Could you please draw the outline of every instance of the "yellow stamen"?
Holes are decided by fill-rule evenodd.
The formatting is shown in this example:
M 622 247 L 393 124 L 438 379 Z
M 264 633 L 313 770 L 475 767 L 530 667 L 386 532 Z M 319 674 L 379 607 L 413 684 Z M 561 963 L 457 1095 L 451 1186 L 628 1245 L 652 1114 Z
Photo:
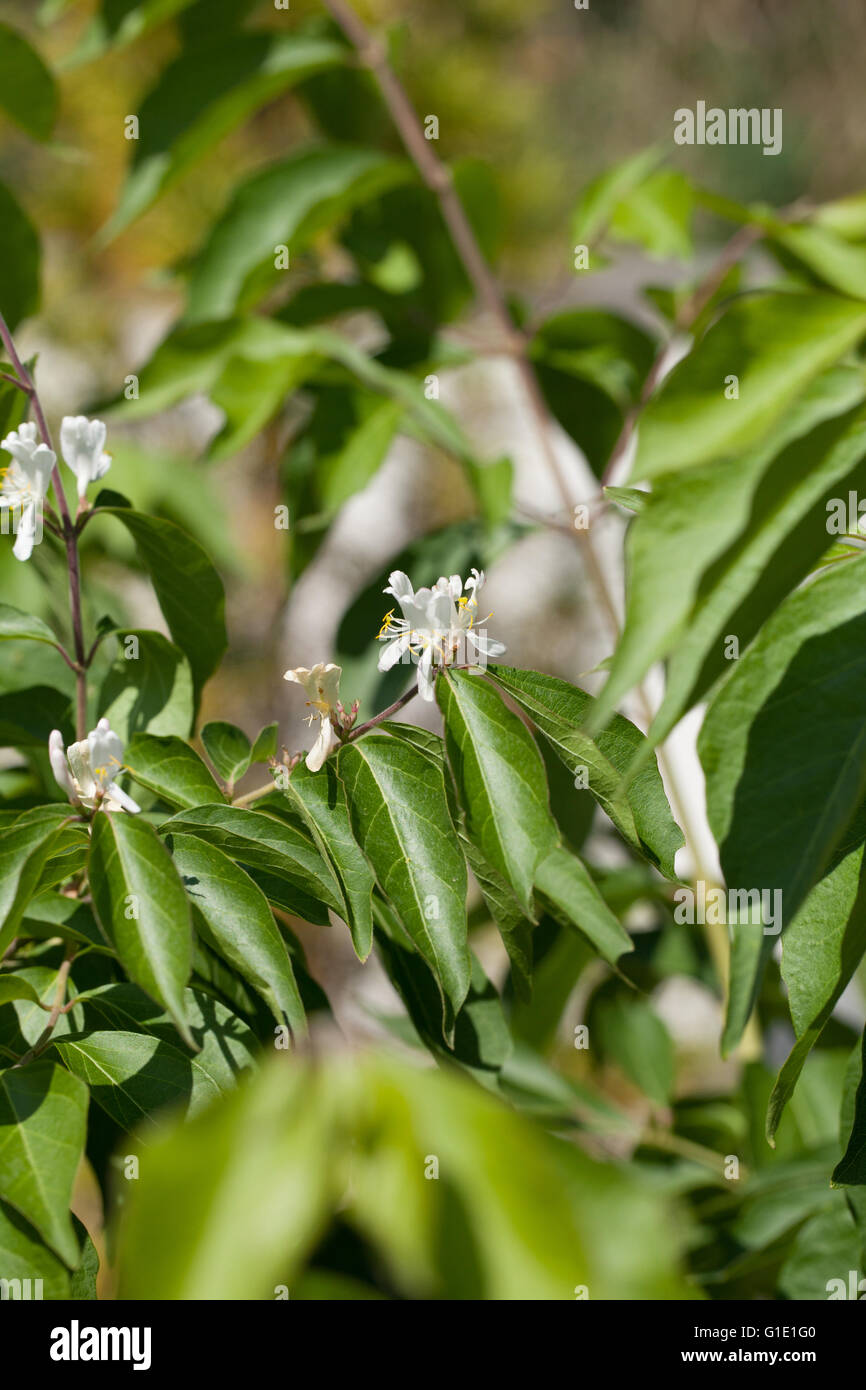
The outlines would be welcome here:
M 377 640 L 387 633 L 390 629 L 394 611 L 392 608 L 385 616 L 383 620 L 382 625 L 378 634 Z

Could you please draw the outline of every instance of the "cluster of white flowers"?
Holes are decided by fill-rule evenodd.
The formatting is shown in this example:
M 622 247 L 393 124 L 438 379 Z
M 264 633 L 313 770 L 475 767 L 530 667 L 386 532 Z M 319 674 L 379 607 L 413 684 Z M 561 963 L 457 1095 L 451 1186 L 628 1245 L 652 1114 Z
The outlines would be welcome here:
M 118 735 L 111 730 L 108 719 L 102 718 L 86 739 L 65 748 L 61 732 L 53 730 L 49 739 L 49 758 L 54 777 L 74 805 L 93 810 L 140 812 L 140 807 L 113 780 L 123 768 L 123 745 Z
M 460 575 L 442 576 L 433 587 L 415 590 L 404 572 L 394 571 L 384 592 L 396 598 L 403 616 L 395 619 L 393 610 L 387 614 L 378 638 L 388 643 L 378 661 L 379 670 L 387 671 L 402 659 L 410 659 L 418 664 L 418 691 L 427 702 L 434 698 L 435 668 L 454 664 L 459 656 L 469 665 L 504 654 L 504 644 L 490 639 L 478 624 L 478 594 L 484 582 L 484 573 L 474 568 L 465 583 Z M 318 663 L 312 668 L 296 668 L 285 672 L 285 679 L 301 685 L 308 695 L 309 721 L 320 720 L 317 740 L 305 759 L 309 770 L 318 771 L 332 751 L 340 746 L 355 720 L 359 704 L 356 700 L 348 713 L 339 700 L 340 667 L 333 663 Z
M 35 542 L 39 513 L 49 488 L 57 454 L 44 443 L 39 441 L 35 423 L 25 422 L 6 436 L 0 444 L 12 457 L 12 463 L 0 471 L 0 507 L 19 511 L 16 540 L 12 553 L 22 562 L 30 557 Z M 62 458 L 76 476 L 79 499 L 83 498 L 89 484 L 103 477 L 110 466 L 111 456 L 104 451 L 106 427 L 103 422 L 82 416 L 72 417 L 63 417 L 60 434 Z
M 402 618 L 395 618 L 392 609 L 385 618 L 378 638 L 388 643 L 380 655 L 378 666 L 381 671 L 387 671 L 407 655 L 418 664 L 418 687 L 423 700 L 432 701 L 434 697 L 434 668 L 453 664 L 459 656 L 467 664 L 501 655 L 505 652 L 504 644 L 491 640 L 478 625 L 478 594 L 484 583 L 484 573 L 474 568 L 466 582 L 457 574 L 439 578 L 433 588 L 421 588 L 416 592 L 406 574 L 397 570 L 389 576 L 389 583 L 384 592 L 396 598 L 402 612 Z

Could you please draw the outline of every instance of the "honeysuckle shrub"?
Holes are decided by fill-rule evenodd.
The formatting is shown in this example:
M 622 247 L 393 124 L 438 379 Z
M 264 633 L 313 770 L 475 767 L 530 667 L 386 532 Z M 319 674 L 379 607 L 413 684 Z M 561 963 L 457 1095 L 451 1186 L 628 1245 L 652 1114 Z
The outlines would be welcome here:
M 646 291 L 662 326 L 655 335 L 613 311 L 572 307 L 539 323 L 501 297 L 490 269 L 495 179 L 478 163 L 405 158 L 378 91 L 386 49 L 363 48 L 373 74 L 357 69 L 353 25 L 276 11 L 258 26 L 241 6 L 174 5 L 178 49 L 128 122 L 130 169 L 100 244 L 118 235 L 227 132 L 290 88 L 319 128 L 318 139 L 239 183 L 182 275 L 184 309 L 160 346 L 87 413 L 46 420 L 40 365 L 22 360 L 13 335 L 38 301 L 38 235 L 11 190 L 0 233 L 4 360 L 0 377 L 4 570 L 30 605 L 0 604 L 0 957 L 0 1279 L 14 1298 L 28 1280 L 47 1298 L 93 1298 L 101 1294 L 151 1298 L 847 1298 L 864 1271 L 866 1096 L 862 1079 L 866 820 L 866 561 L 859 529 L 866 472 L 866 194 L 815 207 L 744 206 L 704 191 L 652 149 L 603 174 L 581 193 L 561 244 L 583 277 L 622 245 L 684 261 L 680 287 Z M 203 691 L 228 649 L 223 582 L 208 543 L 205 470 L 170 465 L 160 508 L 113 490 L 112 434 L 202 393 L 224 414 L 207 456 L 227 459 L 267 430 L 284 440 L 275 520 L 293 580 L 311 564 L 346 502 L 373 480 L 395 438 L 406 435 L 462 466 L 472 513 L 412 541 L 346 609 L 334 649 L 295 651 L 283 694 L 307 710 L 309 739 L 296 748 L 275 723 L 258 730 L 200 714 Z M 447 335 L 480 295 L 499 324 L 542 435 L 558 421 L 599 479 L 594 498 L 572 498 L 549 453 L 563 507 L 540 521 L 513 505 L 511 460 L 483 458 L 439 397 L 439 377 L 467 359 Z M 540 524 L 571 533 L 611 633 L 601 692 L 513 663 L 482 597 L 486 569 Z M 371 970 L 374 954 L 401 1002 L 379 1020 L 382 1044 L 357 1055 L 312 1046 L 331 1002 L 309 969 L 301 938 L 330 926 Z M 698 745 L 723 882 L 698 863 L 659 771 L 664 738 L 696 706 L 704 710 Z M 4 106 L 34 140 L 51 135 L 57 80 L 22 35 L 0 26 Z M 668 988 L 690 988 L 722 1017 L 718 1058 L 694 1057 L 665 1023 Z M 120 591 L 106 598 L 87 557 L 106 554 L 149 579 L 164 625 L 135 627 Z M 132 43 L 165 15 L 143 4 L 100 7 L 77 61 Z M 595 549 L 595 519 L 611 508 L 626 520 L 623 630 Z M 72 1215 L 83 1163 L 99 1181 L 109 1236 Z M 661 664 L 665 685 L 640 728 L 620 708 Z M 381 347 L 361 348 L 351 314 L 373 315 Z M 334 140 L 338 128 L 379 133 L 369 146 Z M 495 933 L 502 969 L 484 969 Z

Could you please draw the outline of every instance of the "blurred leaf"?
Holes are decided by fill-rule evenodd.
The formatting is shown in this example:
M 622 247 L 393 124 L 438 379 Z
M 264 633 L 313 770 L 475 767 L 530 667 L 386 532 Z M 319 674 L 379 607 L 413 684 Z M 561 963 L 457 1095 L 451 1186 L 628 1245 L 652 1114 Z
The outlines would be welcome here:
M 5 24 L 0 24 L 0 106 L 16 123 L 37 140 L 47 140 L 51 133 L 57 112 L 57 91 L 53 76 L 39 55 L 22 35 Z
M 49 1061 L 32 1061 L 25 1067 L 0 1070 L 0 1197 L 28 1220 L 70 1269 L 78 1265 L 81 1255 L 68 1210 L 76 1172 L 84 1148 L 88 1098 L 87 1087 L 62 1068 Z
M 597 1036 L 604 1057 L 615 1061 L 630 1078 L 651 1099 L 661 1106 L 669 1103 L 674 1083 L 674 1061 L 673 1044 L 665 1026 L 648 1002 L 639 998 L 608 998 L 598 1001 L 593 1010 L 590 1028 Z
M 277 246 L 288 245 L 290 257 L 299 253 L 312 237 L 345 217 L 353 207 L 399 182 L 415 177 L 412 165 L 372 150 L 327 146 L 301 152 L 256 174 L 235 189 L 231 202 L 193 261 L 186 318 L 188 324 L 219 318 L 255 303 L 283 274 L 273 266 Z
M 862 299 L 866 297 L 866 246 L 851 243 L 827 228 L 808 224 L 781 227 L 773 233 L 772 244 L 780 248 L 796 261 L 806 266 L 818 280 L 843 294 Z
M 662 158 L 661 147 L 651 147 L 618 163 L 595 178 L 582 192 L 572 217 L 571 235 L 575 243 L 590 245 L 600 239 L 608 228 L 621 202 L 629 198 L 658 166 Z
M 652 256 L 658 258 L 674 257 L 685 260 L 693 255 L 692 224 L 695 202 L 693 191 L 688 179 L 679 171 L 664 169 L 651 173 L 619 199 L 610 219 L 609 232 L 614 239 L 640 245 Z
M 528 346 L 547 404 L 561 425 L 580 447 L 597 476 L 601 475 L 622 427 L 624 414 L 639 398 L 640 390 L 655 357 L 655 344 L 643 330 L 615 314 L 582 308 L 558 314 L 543 323 Z
M 40 298 L 40 275 L 41 253 L 38 233 L 28 216 L 4 183 L 0 183 L 0 308 L 12 332 L 18 324 L 37 310 Z
M 39 618 L 20 611 L 5 604 L 0 604 L 0 640 L 9 639 L 28 639 L 56 646 L 57 639 L 53 631 Z
M 598 1298 L 626 1289 L 630 1297 L 689 1297 L 688 1287 L 676 1271 L 676 1246 L 668 1203 L 616 1169 L 603 1167 L 566 1145 L 558 1143 L 463 1079 L 367 1056 L 363 1061 L 332 1060 L 317 1069 L 271 1065 L 253 1085 L 148 1147 L 147 1164 L 125 1210 L 120 1239 L 121 1297 L 147 1297 L 156 1290 L 171 1298 L 272 1297 L 277 1282 L 294 1288 L 313 1249 L 333 1221 L 336 1208 L 383 1264 L 389 1284 L 405 1296 L 495 1300 L 573 1300 L 576 1288 L 586 1284 Z M 438 1159 L 440 1181 L 427 1181 L 431 1154 Z M 224 1255 L 218 1262 L 200 1256 L 217 1242 Z M 236 1204 L 216 1200 L 228 1187 L 239 1195 Z M 400 1223 L 392 1220 L 395 1202 L 404 1215 Z
M 813 214 L 812 221 L 819 226 L 852 241 L 858 241 L 866 238 L 866 193 L 861 192 L 820 205 Z
M 168 1010 L 182 1038 L 191 1042 L 183 992 L 191 972 L 191 932 L 189 904 L 175 865 L 153 828 L 139 817 L 122 813 L 103 813 L 94 818 L 88 867 L 88 875 L 94 910 L 101 929 L 114 948 L 129 978 Z
M 686 358 L 676 366 L 644 409 L 638 433 L 638 449 L 631 476 L 634 482 L 697 467 L 752 445 L 799 397 L 811 380 L 854 346 L 866 331 L 866 308 L 832 295 L 771 292 L 745 296 L 734 303 Z M 726 378 L 737 375 L 739 398 L 726 398 Z
M 829 542 L 825 498 L 843 495 L 858 483 L 866 440 L 860 412 L 855 409 L 866 393 L 866 376 L 861 369 L 839 368 L 829 371 L 809 386 L 764 443 L 721 466 L 714 462 L 656 483 L 626 537 L 628 583 L 625 626 L 593 716 L 600 724 L 658 659 L 671 658 L 665 699 L 650 731 L 652 745 L 664 737 L 686 707 L 703 693 L 725 667 L 724 637 L 734 631 L 742 649 L 788 590 L 796 585 Z
M 103 233 L 105 241 L 121 232 L 215 144 L 257 110 L 312 73 L 345 64 L 348 49 L 333 40 L 301 34 L 273 34 L 244 32 L 212 35 L 185 49 L 163 71 L 139 107 L 140 139 L 135 143 L 132 167 L 116 207 Z

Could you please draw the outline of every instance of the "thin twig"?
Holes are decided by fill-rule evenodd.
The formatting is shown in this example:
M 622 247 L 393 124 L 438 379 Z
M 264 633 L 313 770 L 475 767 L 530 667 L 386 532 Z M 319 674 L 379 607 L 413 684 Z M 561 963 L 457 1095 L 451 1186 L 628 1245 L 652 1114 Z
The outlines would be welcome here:
M 21 1067 L 38 1057 L 45 1048 L 62 1013 L 70 969 L 77 951 L 76 945 L 70 943 L 66 951 L 65 957 L 58 970 L 54 1000 L 46 1026 L 36 1043 L 17 1061 L 16 1066 Z
M 402 708 L 418 694 L 418 687 L 416 684 L 384 710 L 361 725 L 353 729 L 344 740 L 348 743 L 355 740 L 372 728 L 382 723 Z

